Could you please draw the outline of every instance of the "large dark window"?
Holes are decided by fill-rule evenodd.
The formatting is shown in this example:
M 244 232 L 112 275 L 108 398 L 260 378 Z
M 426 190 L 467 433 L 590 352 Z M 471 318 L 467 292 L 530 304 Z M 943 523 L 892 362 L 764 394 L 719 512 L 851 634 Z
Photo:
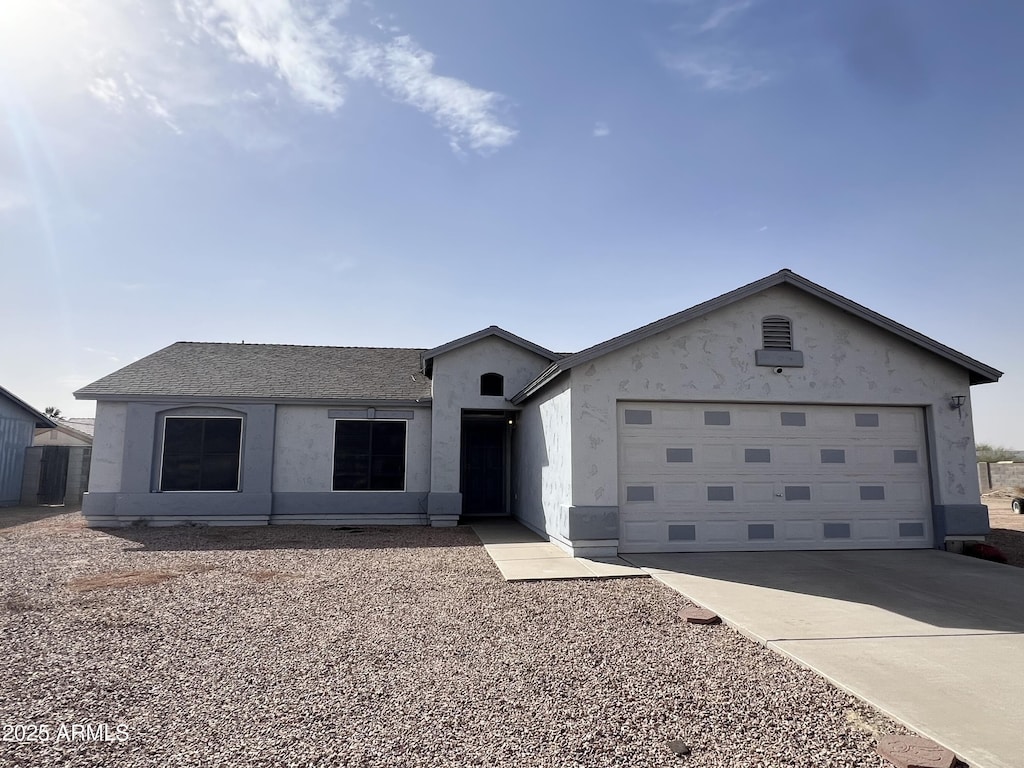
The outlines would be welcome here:
M 338 491 L 400 491 L 405 489 L 406 421 L 338 420 L 336 426 L 333 490 Z
M 242 420 L 238 418 L 199 418 L 169 417 L 165 420 L 163 458 L 160 491 L 237 491 L 239 486 L 239 473 Z

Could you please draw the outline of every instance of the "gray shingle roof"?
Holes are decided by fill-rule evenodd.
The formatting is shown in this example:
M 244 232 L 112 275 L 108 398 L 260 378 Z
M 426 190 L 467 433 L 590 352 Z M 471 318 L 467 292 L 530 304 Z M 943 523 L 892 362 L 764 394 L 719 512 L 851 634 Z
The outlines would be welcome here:
M 304 346 L 284 345 L 178 342 L 131 364 L 75 392 L 78 399 L 99 399 L 154 396 L 275 400 L 429 400 L 431 392 L 430 380 L 420 372 L 420 349 Z

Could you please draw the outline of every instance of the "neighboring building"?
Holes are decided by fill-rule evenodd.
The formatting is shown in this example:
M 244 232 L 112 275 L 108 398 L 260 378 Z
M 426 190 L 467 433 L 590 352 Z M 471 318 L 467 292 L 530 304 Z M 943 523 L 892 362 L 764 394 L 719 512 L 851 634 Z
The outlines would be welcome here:
M 95 418 L 82 418 L 64 419 L 59 417 L 54 420 L 57 426 L 44 428 L 37 428 L 34 433 L 33 446 L 41 447 L 46 446 L 92 446 Z
M 0 506 L 14 506 L 20 503 L 26 451 L 32 444 L 35 428 L 52 428 L 56 426 L 55 422 L 30 406 L 7 390 L 0 387 Z
M 98 400 L 92 479 L 83 510 L 91 526 L 193 522 L 216 524 L 318 523 L 455 525 L 464 515 L 509 514 L 578 554 L 765 549 L 920 548 L 988 533 L 987 510 L 979 502 L 969 387 L 998 380 L 1002 373 L 784 269 L 752 284 L 575 354 L 559 355 L 494 326 L 430 350 L 191 343 L 175 343 L 80 390 L 75 397 Z

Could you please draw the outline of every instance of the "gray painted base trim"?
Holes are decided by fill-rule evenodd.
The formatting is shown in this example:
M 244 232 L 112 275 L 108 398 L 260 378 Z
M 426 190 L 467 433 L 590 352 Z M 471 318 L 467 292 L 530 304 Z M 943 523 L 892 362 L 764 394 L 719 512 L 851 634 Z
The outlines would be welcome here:
M 321 515 L 313 517 L 304 517 L 300 515 L 271 515 L 269 525 L 343 525 L 359 527 L 366 526 L 381 526 L 404 525 L 422 526 L 426 524 L 422 515 L 381 515 L 353 514 Z
M 462 511 L 462 493 L 450 493 L 430 492 L 427 497 L 427 513 L 430 525 L 436 527 L 448 527 L 457 525 Z
M 587 540 L 611 540 L 617 542 L 619 535 L 619 506 L 572 506 L 567 508 L 568 540 L 572 542 Z
M 580 539 L 570 540 L 556 534 L 552 534 L 543 530 L 521 518 L 512 516 L 515 521 L 564 550 L 574 557 L 613 557 L 618 555 L 618 538 L 585 540 Z M 603 507 L 599 507 L 595 509 L 609 509 Z M 618 508 L 614 507 L 617 512 Z
M 387 525 L 427 525 L 426 493 L 285 493 L 263 494 L 191 493 L 176 494 L 160 493 L 123 494 L 119 493 L 87 493 L 83 498 L 82 510 L 89 527 L 114 527 L 143 524 L 153 526 L 189 524 L 216 525 L 320 524 Z
M 413 517 L 421 524 L 427 524 L 426 507 L 426 494 L 422 492 L 382 492 L 378 493 L 316 492 L 275 492 L 273 496 L 273 506 L 271 522 L 276 523 L 286 518 L 305 518 L 313 520 L 319 518 L 360 517 L 386 519 L 392 516 Z
M 935 537 L 935 546 L 941 548 L 948 537 L 975 537 L 987 535 L 990 531 L 989 520 L 989 514 L 987 506 L 980 504 L 963 504 L 959 505 L 933 505 L 932 512 Z
M 189 524 L 227 525 L 266 525 L 271 514 L 272 494 L 238 493 L 101 493 L 90 492 L 83 497 L 82 511 L 89 527 L 97 527 L 101 524 L 166 525 Z

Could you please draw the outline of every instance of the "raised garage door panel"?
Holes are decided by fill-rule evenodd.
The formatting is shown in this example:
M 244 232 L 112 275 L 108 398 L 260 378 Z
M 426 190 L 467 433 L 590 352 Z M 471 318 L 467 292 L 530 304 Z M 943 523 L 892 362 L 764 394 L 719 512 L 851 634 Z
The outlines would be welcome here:
M 620 552 L 886 548 L 922 548 L 931 546 L 931 508 L 923 410 L 912 407 L 766 405 L 708 403 L 620 403 L 618 408 L 619 456 Z

